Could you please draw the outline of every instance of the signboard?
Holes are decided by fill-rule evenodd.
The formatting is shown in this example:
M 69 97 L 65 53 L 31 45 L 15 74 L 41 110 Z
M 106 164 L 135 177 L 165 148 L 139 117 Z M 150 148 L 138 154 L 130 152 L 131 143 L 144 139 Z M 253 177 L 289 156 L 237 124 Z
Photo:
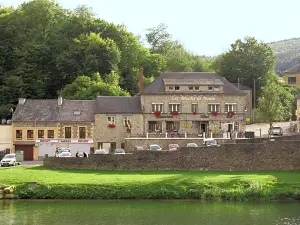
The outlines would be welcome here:
M 72 143 L 87 144 L 92 144 L 93 142 L 93 140 L 81 140 L 75 139 L 77 140 L 71 139 L 61 139 L 57 140 L 53 139 L 39 139 L 41 140 L 36 140 L 36 143 Z
M 216 100 L 215 96 L 211 96 L 195 95 L 185 95 L 187 96 L 182 95 L 178 96 L 175 95 L 171 97 L 171 101 L 202 101 L 200 100 L 208 101 L 212 101 Z

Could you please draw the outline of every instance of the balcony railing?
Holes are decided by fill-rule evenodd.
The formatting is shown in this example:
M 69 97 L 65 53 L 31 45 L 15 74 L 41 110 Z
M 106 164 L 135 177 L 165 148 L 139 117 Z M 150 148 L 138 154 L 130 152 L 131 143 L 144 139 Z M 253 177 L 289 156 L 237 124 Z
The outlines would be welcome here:
M 225 139 L 243 139 L 245 138 L 244 133 L 234 131 L 236 132 L 215 133 L 211 132 L 199 133 L 177 132 L 154 132 L 142 134 L 143 133 L 132 134 L 127 138 L 131 139 L 140 139 L 138 138 L 145 139 L 164 139 L 168 138 L 183 139 L 187 139 L 191 138 L 198 139 L 208 138 Z

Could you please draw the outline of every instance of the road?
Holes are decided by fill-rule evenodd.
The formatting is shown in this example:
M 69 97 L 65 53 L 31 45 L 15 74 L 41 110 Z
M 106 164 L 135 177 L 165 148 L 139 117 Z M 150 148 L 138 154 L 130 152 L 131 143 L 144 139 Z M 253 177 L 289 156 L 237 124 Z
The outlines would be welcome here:
M 269 124 L 259 123 L 257 124 L 246 125 L 246 131 L 256 132 L 255 133 L 255 137 L 260 137 L 260 128 L 261 130 L 262 137 L 266 137 L 268 136 Z M 277 122 L 279 123 L 274 123 L 273 126 L 278 126 L 282 127 L 284 134 L 284 136 L 294 134 L 290 129 L 290 122 Z

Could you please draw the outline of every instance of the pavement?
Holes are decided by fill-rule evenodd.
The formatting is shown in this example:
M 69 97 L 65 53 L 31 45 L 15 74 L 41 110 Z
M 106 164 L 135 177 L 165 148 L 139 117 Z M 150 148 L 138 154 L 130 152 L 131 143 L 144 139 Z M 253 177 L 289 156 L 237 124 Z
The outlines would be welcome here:
M 43 161 L 25 161 L 21 163 L 21 166 L 34 166 L 43 165 Z

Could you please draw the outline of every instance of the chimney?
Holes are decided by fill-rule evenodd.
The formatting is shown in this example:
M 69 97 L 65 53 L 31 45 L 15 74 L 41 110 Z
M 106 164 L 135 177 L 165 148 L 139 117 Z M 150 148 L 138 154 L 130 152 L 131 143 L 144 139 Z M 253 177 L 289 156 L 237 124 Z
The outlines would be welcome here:
M 26 98 L 19 98 L 19 103 L 20 105 L 24 105 L 25 104 Z
M 139 72 L 139 90 L 140 94 L 142 94 L 144 90 L 144 72 L 142 67 Z
M 61 106 L 63 102 L 63 100 L 62 96 L 58 96 L 58 106 Z

